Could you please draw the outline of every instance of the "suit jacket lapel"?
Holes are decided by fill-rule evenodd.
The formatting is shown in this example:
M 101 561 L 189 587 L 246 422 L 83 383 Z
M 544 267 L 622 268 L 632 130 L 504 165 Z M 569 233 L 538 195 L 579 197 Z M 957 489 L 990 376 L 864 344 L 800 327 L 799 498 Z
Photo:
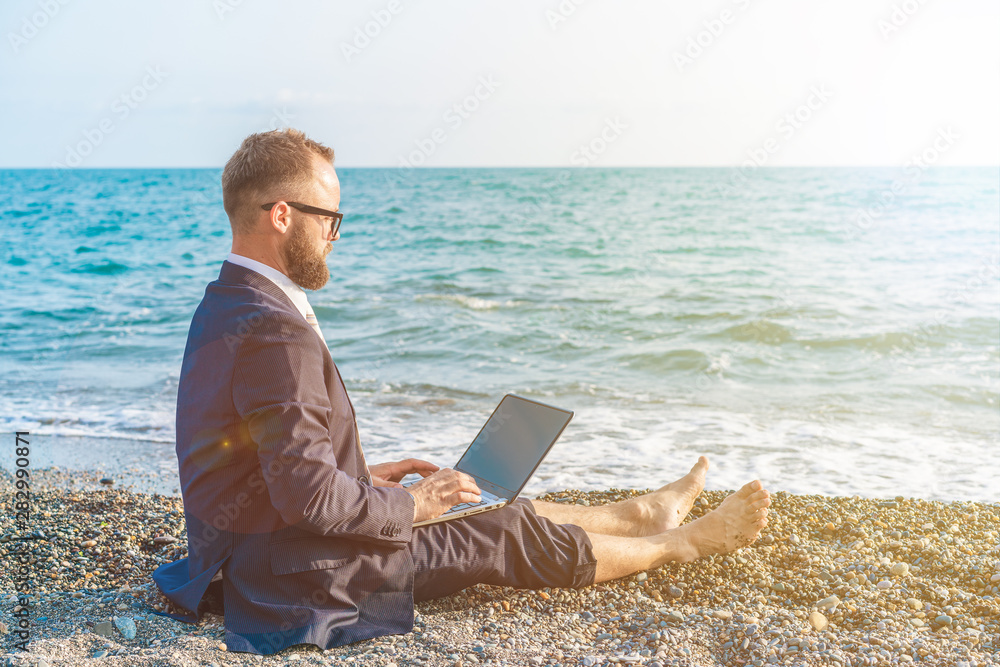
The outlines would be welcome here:
M 289 311 L 302 315 L 298 309 L 285 292 L 267 277 L 250 269 L 225 260 L 220 271 L 219 280 L 231 284 L 244 284 L 269 294 L 283 303 Z M 324 359 L 329 361 L 334 370 L 351 410 L 356 440 L 356 449 L 358 458 L 362 465 L 369 480 L 371 476 L 360 442 L 360 437 L 354 408 L 338 369 L 326 344 L 322 342 Z M 334 401 L 331 395 L 331 403 Z

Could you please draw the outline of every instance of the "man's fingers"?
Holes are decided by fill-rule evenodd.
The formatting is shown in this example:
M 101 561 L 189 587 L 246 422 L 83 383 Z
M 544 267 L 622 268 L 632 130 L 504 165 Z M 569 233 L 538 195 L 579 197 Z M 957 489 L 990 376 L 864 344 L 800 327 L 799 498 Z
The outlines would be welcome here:
M 457 485 L 458 491 L 479 494 L 481 491 L 474 479 L 469 475 L 456 471 L 454 480 Z
M 411 472 L 418 472 L 427 471 L 434 472 L 438 471 L 440 467 L 430 462 L 418 459 L 411 459 L 406 460 Z
M 461 473 L 462 477 L 462 481 L 465 483 L 463 488 L 467 491 L 478 494 L 480 494 L 481 490 L 473 477 L 464 473 Z

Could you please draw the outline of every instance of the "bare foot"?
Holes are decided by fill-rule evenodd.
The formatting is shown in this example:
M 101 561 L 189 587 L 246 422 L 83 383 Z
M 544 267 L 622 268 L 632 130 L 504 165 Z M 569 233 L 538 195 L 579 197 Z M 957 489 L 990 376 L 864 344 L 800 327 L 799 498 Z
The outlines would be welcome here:
M 723 500 L 719 507 L 700 518 L 676 529 L 675 533 L 689 548 L 689 557 L 684 562 L 710 555 L 731 552 L 753 543 L 767 524 L 768 507 L 771 503 L 769 492 L 763 488 L 759 480 L 754 480 Z
M 635 536 L 651 536 L 679 526 L 690 511 L 696 499 L 704 488 L 706 472 L 709 468 L 709 460 L 702 455 L 688 474 L 676 481 L 666 485 L 655 491 L 622 503 L 622 513 L 631 513 L 630 520 L 637 525 Z

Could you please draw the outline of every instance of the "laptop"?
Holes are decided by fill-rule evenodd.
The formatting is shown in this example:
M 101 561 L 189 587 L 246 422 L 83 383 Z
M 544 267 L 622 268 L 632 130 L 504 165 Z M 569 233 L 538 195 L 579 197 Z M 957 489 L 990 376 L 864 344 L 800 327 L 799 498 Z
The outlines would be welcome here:
M 460 518 L 501 508 L 514 501 L 563 431 L 573 416 L 573 412 L 507 393 L 498 405 L 454 468 L 473 477 L 481 491 L 481 502 L 456 504 L 437 518 L 413 523 L 414 527 Z M 419 479 L 403 484 L 404 487 L 417 483 Z

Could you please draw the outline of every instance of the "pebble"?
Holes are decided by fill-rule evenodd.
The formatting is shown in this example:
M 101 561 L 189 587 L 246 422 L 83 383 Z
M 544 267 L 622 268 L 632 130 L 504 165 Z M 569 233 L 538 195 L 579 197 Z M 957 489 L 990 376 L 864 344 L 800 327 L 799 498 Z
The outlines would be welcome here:
M 104 477 L 99 480 L 100 484 L 108 486 L 110 486 L 114 484 L 114 480 L 113 479 L 108 477 Z
M 110 636 L 112 633 L 112 623 L 109 621 L 103 621 L 95 624 L 94 631 L 97 634 L 103 636 Z
M 953 618 L 947 614 L 943 614 L 938 616 L 933 620 L 932 624 L 932 628 L 939 628 L 945 626 L 951 626 L 953 622 Z
M 810 614 L 808 619 L 812 628 L 818 632 L 824 632 L 829 627 L 829 623 L 827 617 L 818 611 L 814 611 L 810 613 Z
M 125 638 L 130 640 L 135 638 L 137 629 L 134 620 L 129 617 L 114 617 L 114 624 Z
M 890 569 L 890 574 L 894 576 L 900 577 L 908 575 L 909 571 L 909 564 L 901 562 L 897 562 L 892 565 Z
M 842 602 L 837 595 L 832 595 L 823 599 L 816 603 L 816 607 L 821 610 L 830 609 L 834 608 Z
M 667 592 L 670 597 L 676 599 L 683 597 L 683 590 L 676 586 L 669 586 Z

